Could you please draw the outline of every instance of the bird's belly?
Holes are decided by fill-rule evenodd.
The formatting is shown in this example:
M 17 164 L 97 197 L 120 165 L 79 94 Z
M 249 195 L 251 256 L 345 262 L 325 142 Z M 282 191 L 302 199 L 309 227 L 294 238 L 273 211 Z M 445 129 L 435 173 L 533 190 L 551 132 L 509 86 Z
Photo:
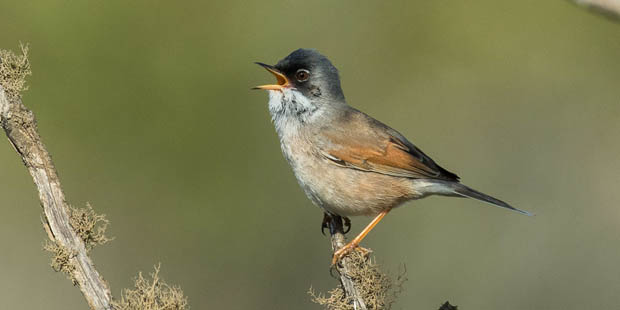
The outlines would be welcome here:
M 319 155 L 313 156 L 305 155 L 303 160 L 296 160 L 292 158 L 295 162 L 292 166 L 297 179 L 307 196 L 317 205 L 334 214 L 342 216 L 374 215 L 384 210 L 395 207 L 405 201 L 416 197 L 411 180 L 404 178 L 399 178 L 371 172 L 367 172 L 339 166 Z

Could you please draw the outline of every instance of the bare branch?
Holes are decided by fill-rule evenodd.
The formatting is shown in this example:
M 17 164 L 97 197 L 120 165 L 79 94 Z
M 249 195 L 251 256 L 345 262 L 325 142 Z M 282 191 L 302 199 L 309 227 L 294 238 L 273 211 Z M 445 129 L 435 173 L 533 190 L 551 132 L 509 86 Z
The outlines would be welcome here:
M 50 156 L 38 133 L 34 114 L 23 105 L 19 94 L 24 88 L 25 76 L 29 74 L 29 65 L 24 51 L 24 56 L 16 56 L 10 52 L 0 51 L 0 123 L 10 141 L 28 169 L 38 190 L 45 217 L 44 222 L 51 241 L 58 247 L 62 248 L 67 265 L 65 270 L 70 272 L 70 277 L 79 287 L 91 308 L 97 310 L 106 309 L 112 309 L 111 302 L 112 298 L 110 289 L 93 265 L 84 242 L 71 226 L 70 211 L 65 199 L 61 184 Z
M 336 267 L 339 274 L 341 283 L 346 295 L 352 299 L 354 304 L 354 309 L 359 310 L 366 310 L 368 309 L 362 295 L 357 287 L 352 277 L 352 272 L 355 267 L 354 266 L 351 256 L 347 255 L 340 262 Z M 344 234 L 343 225 L 341 217 L 336 216 L 332 216 L 330 226 L 332 250 L 335 252 L 346 245 L 346 240 Z

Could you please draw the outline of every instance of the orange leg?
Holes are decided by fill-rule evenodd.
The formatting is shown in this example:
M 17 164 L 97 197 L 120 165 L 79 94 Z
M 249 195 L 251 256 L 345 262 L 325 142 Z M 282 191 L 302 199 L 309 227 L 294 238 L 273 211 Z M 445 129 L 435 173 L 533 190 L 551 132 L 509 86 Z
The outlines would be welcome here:
M 359 247 L 359 244 L 366 236 L 383 218 L 390 210 L 390 209 L 383 211 L 376 216 L 353 240 L 343 247 L 338 250 L 334 253 L 332 261 L 332 265 L 334 265 L 341 259 L 353 250 Z

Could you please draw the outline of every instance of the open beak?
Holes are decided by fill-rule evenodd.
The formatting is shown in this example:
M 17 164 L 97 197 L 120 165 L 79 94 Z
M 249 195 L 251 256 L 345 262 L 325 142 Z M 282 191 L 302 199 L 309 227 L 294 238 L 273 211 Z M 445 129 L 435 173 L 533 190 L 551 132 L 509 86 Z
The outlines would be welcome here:
M 285 75 L 280 72 L 274 67 L 273 66 L 258 62 L 256 62 L 256 63 L 264 68 L 275 76 L 277 80 L 277 84 L 266 85 L 262 85 L 254 87 L 252 89 L 275 90 L 281 90 L 286 87 L 289 87 L 289 82 Z

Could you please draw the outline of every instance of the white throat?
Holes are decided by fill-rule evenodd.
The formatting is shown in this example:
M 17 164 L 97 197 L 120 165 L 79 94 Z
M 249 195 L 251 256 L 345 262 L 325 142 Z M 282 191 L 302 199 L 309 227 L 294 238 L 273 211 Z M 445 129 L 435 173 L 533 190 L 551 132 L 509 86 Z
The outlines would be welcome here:
M 316 118 L 321 114 L 321 109 L 315 104 L 301 93 L 295 89 L 285 88 L 280 91 L 274 90 L 269 90 L 269 109 L 273 122 L 280 137 L 297 132 L 300 127 Z

